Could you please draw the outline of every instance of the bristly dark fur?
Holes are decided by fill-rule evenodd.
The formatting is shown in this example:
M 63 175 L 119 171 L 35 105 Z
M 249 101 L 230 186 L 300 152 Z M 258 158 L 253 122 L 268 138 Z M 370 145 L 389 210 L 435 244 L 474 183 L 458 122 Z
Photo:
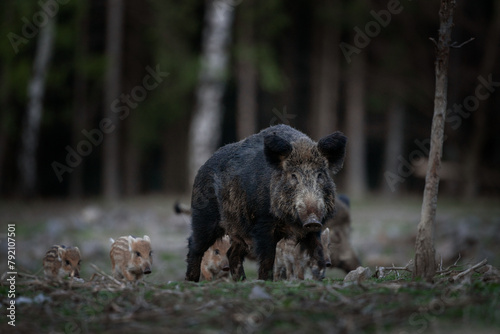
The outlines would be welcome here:
M 305 221 L 312 220 L 322 224 L 335 213 L 335 186 L 329 171 L 337 172 L 343 164 L 346 139 L 342 134 L 337 132 L 321 140 L 321 147 L 304 134 L 286 125 L 278 125 L 266 129 L 239 142 L 227 145 L 218 150 L 200 169 L 195 179 L 192 197 L 192 234 L 189 239 L 188 266 L 186 276 L 186 280 L 197 281 L 200 274 L 200 265 L 203 254 L 215 241 L 226 233 L 230 235 L 232 244 L 228 254 L 231 274 L 235 280 L 244 279 L 243 260 L 246 255 L 251 252 L 256 256 L 260 264 L 259 279 L 272 279 L 272 274 L 276 243 L 284 237 L 294 236 L 305 245 L 312 258 L 317 262 L 320 269 L 324 267 L 323 252 L 320 240 L 320 231 L 304 228 Z

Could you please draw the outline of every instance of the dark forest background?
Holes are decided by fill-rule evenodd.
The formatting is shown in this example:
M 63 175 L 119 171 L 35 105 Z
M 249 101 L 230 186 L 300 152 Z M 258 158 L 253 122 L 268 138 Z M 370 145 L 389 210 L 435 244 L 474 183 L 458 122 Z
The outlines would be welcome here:
M 224 94 L 214 102 L 220 115 L 220 127 L 216 128 L 217 146 L 236 141 L 272 124 L 288 123 L 316 140 L 337 129 L 349 137 L 345 169 L 335 177 L 339 190 L 357 198 L 373 192 L 390 195 L 422 192 L 425 172 L 426 141 L 429 137 L 433 112 L 435 43 L 429 38 L 437 38 L 439 1 L 347 1 L 219 0 L 213 1 L 43 0 L 39 1 L 1 1 L 0 6 L 0 197 L 80 197 L 101 196 L 112 198 L 151 193 L 185 194 L 190 192 L 189 141 L 195 127 L 192 122 L 193 116 L 204 102 L 196 92 L 205 78 L 200 75 L 210 16 L 229 15 L 232 21 L 227 29 L 228 43 L 222 54 L 227 56 L 227 64 L 218 79 Z M 452 38 L 456 43 L 450 54 L 448 106 L 449 110 L 444 147 L 441 193 L 467 198 L 500 195 L 500 92 L 499 48 L 500 44 L 500 1 L 465 1 L 457 2 Z M 115 116 L 114 131 L 93 137 L 94 145 L 85 134 L 101 128 L 103 119 L 114 116 L 112 107 L 124 107 Z M 28 88 L 38 78 L 43 78 L 42 99 L 33 98 Z M 85 153 L 67 163 L 69 151 L 79 149 Z M 52 54 L 44 67 L 40 59 L 45 47 Z M 44 42 L 48 26 L 52 26 L 53 43 Z M 158 70 L 163 73 L 155 88 L 152 73 Z

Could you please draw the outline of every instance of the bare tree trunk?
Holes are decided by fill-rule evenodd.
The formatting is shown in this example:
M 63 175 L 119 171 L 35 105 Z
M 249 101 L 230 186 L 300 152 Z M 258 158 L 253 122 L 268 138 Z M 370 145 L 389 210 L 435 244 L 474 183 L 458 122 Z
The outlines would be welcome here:
M 366 171 L 366 155 L 365 151 L 366 147 L 365 132 L 365 108 L 364 104 L 365 96 L 365 58 L 362 52 L 349 66 L 347 75 L 346 100 L 346 130 L 349 141 L 349 145 L 346 164 L 347 174 L 347 191 L 349 195 L 355 198 L 359 198 L 365 195 L 367 190 Z
M 451 34 L 453 23 L 453 11 L 456 4 L 455 0 L 442 0 L 439 12 L 440 22 L 439 35 L 437 45 L 437 56 L 435 64 L 436 82 L 434 105 L 434 114 L 432 122 L 430 151 L 424 190 L 421 214 L 421 219 L 418 226 L 415 249 L 415 269 L 412 276 L 422 278 L 428 281 L 432 281 L 435 271 L 435 259 L 434 238 L 435 220 L 439 183 L 439 170 L 441 163 L 447 102 L 449 48 L 451 39 Z
M 339 55 L 337 47 L 340 39 L 340 25 L 336 22 L 335 17 L 340 14 L 340 2 L 334 1 L 325 1 L 321 7 L 321 12 L 316 15 L 323 19 L 317 23 L 317 27 L 313 31 L 313 51 L 311 59 L 311 124 L 309 126 L 311 134 L 316 138 L 320 138 L 329 134 L 337 129 L 337 107 L 339 92 L 340 66 L 339 61 Z
M 36 153 L 38 145 L 38 139 L 43 109 L 43 98 L 45 87 L 46 76 L 52 52 L 55 33 L 55 18 L 47 19 L 47 24 L 40 29 L 34 62 L 33 73 L 30 81 L 28 85 L 28 104 L 22 132 L 22 146 L 19 161 L 19 165 L 21 180 L 21 195 L 30 197 L 35 195 L 37 163 L 36 158 Z
M 483 105 L 488 101 L 483 101 L 475 112 L 472 118 L 473 124 L 473 132 L 470 138 L 470 143 L 466 152 L 464 162 L 464 177 L 465 183 L 464 192 L 464 196 L 467 200 L 478 196 L 479 189 L 480 161 L 481 157 L 480 153 L 486 139 L 487 118 L 486 113 L 487 108 Z M 491 26 L 488 34 L 486 38 L 485 49 L 480 70 L 480 75 L 485 76 L 489 75 L 493 70 L 498 58 L 498 41 L 500 38 L 500 1 L 494 1 L 494 11 Z
M 228 44 L 230 39 L 231 25 L 233 20 L 234 8 L 224 1 L 208 1 L 205 16 L 205 25 L 203 30 L 202 59 L 196 96 L 196 105 L 190 129 L 189 158 L 189 178 L 191 185 L 198 170 L 213 153 L 219 144 L 221 128 L 222 108 L 222 101 L 228 67 Z
M 81 12 L 81 16 L 77 22 L 77 41 L 75 46 L 76 52 L 75 60 L 76 64 L 76 68 L 74 82 L 74 101 L 72 127 L 72 143 L 71 147 L 77 147 L 78 142 L 82 139 L 81 131 L 87 128 L 87 97 L 88 87 L 86 74 L 82 66 L 88 54 L 88 28 L 89 18 L 87 5 L 83 3 L 80 8 Z M 69 177 L 69 194 L 71 198 L 81 198 L 84 194 L 84 169 L 82 165 L 73 170 Z
M 238 93 L 237 94 L 237 114 L 236 118 L 237 126 L 237 138 L 242 139 L 256 132 L 257 128 L 257 78 L 256 59 L 255 55 L 256 49 L 254 41 L 254 17 L 253 13 L 255 4 L 253 0 L 245 0 L 239 7 L 240 18 L 237 30 L 237 36 L 238 40 L 237 49 L 238 53 L 237 68 Z
M 393 101 L 389 108 L 388 117 L 386 123 L 387 125 L 386 134 L 387 132 L 385 148 L 384 167 L 384 171 L 396 171 L 399 163 L 398 158 L 403 153 L 404 131 L 404 108 L 400 101 Z M 395 190 L 390 188 L 387 182 L 382 182 L 383 192 L 387 195 L 395 195 Z
M 133 196 L 138 194 L 140 189 L 140 167 L 141 153 L 137 145 L 132 138 L 128 138 L 125 147 L 125 152 L 123 164 L 124 166 L 124 173 L 123 177 L 124 181 L 124 192 L 126 196 Z M 127 122 L 127 127 L 131 127 L 131 122 Z
M 102 180 L 103 194 L 106 199 L 111 200 L 118 198 L 120 190 L 119 179 L 120 181 L 119 154 L 119 122 L 117 114 L 111 108 L 113 101 L 119 97 L 121 86 L 120 87 L 121 75 L 122 53 L 123 21 L 124 13 L 124 0 L 108 0 L 107 5 L 107 22 L 106 45 L 107 66 L 104 90 L 104 117 L 110 119 L 114 129 L 104 137 L 102 156 L 103 165 Z
M 187 165 L 187 157 L 188 135 L 185 130 L 189 125 L 190 120 L 187 114 L 180 119 L 173 123 L 167 125 L 163 136 L 162 149 L 162 156 L 164 160 L 162 164 L 162 171 L 163 191 L 168 194 L 184 194 L 189 187 L 186 182 L 188 178 Z

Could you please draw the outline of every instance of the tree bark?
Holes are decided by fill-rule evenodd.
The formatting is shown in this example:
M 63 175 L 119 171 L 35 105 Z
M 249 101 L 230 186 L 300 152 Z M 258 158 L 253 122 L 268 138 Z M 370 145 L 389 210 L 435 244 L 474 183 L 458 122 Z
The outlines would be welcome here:
M 365 196 L 367 190 L 366 171 L 366 161 L 365 118 L 365 108 L 364 104 L 365 96 L 365 58 L 363 52 L 350 63 L 347 75 L 346 92 L 346 130 L 349 141 L 346 166 L 347 172 L 347 192 L 354 198 L 359 198 Z
M 35 53 L 33 72 L 32 76 L 28 85 L 28 101 L 27 112 L 25 116 L 22 134 L 21 151 L 19 159 L 19 165 L 21 181 L 20 188 L 22 197 L 31 197 L 35 195 L 36 180 L 37 172 L 37 162 L 36 157 L 39 133 L 43 110 L 43 97 L 45 89 L 46 76 L 52 52 L 56 26 L 55 18 L 47 19 L 47 24 L 39 30 L 37 47 Z
M 472 118 L 473 126 L 473 132 L 470 138 L 470 143 L 466 152 L 464 162 L 464 176 L 465 183 L 463 196 L 468 200 L 476 197 L 479 192 L 480 169 L 481 151 L 487 137 L 487 109 L 484 105 L 488 101 L 483 101 L 475 112 Z M 498 58 L 498 41 L 500 38 L 500 1 L 494 1 L 494 13 L 491 22 L 491 26 L 488 34 L 486 38 L 485 48 L 482 61 L 480 68 L 480 75 L 485 76 L 489 75 L 493 70 Z
M 311 134 L 316 138 L 321 138 L 337 130 L 337 108 L 339 93 L 339 89 L 340 69 L 338 47 L 340 39 L 340 24 L 337 23 L 336 18 L 340 13 L 340 2 L 334 1 L 324 1 L 320 11 L 315 15 L 320 17 L 313 31 L 313 50 L 311 58 L 311 123 L 309 126 Z
M 439 35 L 437 45 L 437 55 L 435 64 L 436 80 L 434 107 L 434 114 L 432 122 L 430 151 L 424 190 L 421 214 L 421 219 L 418 226 L 415 249 L 415 269 L 413 273 L 413 278 L 421 278 L 431 282 L 436 271 L 435 264 L 434 234 L 439 182 L 439 170 L 441 163 L 447 102 L 449 48 L 451 39 L 451 34 L 453 23 L 453 11 L 456 4 L 455 0 L 442 0 L 439 12 L 440 22 Z
M 385 147 L 384 167 L 384 171 L 396 171 L 399 163 L 398 158 L 403 153 L 404 133 L 404 115 L 405 111 L 403 105 L 398 101 L 393 101 L 389 108 L 388 118 L 386 122 L 387 126 L 386 133 L 387 133 Z M 387 182 L 382 182 L 382 191 L 386 194 L 384 195 L 392 196 L 396 194 L 393 188 L 390 187 Z
M 107 19 L 106 50 L 107 64 L 104 91 L 104 117 L 110 119 L 114 127 L 112 131 L 105 136 L 103 143 L 102 160 L 103 164 L 102 183 L 103 195 L 108 200 L 114 200 L 118 198 L 120 192 L 119 143 L 119 132 L 120 126 L 117 114 L 113 112 L 112 107 L 113 101 L 119 97 L 120 91 L 122 55 L 123 22 L 124 12 L 124 0 L 108 0 L 107 5 Z
M 188 171 L 187 167 L 188 155 L 188 135 L 185 130 L 189 125 L 190 118 L 186 114 L 175 122 L 167 124 L 163 137 L 162 150 L 162 155 L 164 160 L 162 164 L 162 173 L 163 189 L 166 194 L 184 194 L 190 188 L 186 181 L 188 180 Z M 171 143 L 177 143 L 174 145 Z
M 223 1 L 207 1 L 203 33 L 201 66 L 196 96 L 196 105 L 190 128 L 189 157 L 189 179 L 192 184 L 198 170 L 210 157 L 219 145 L 221 129 L 222 107 L 222 101 L 228 67 L 228 47 L 234 12 L 234 8 L 229 4 Z
M 256 50 L 254 34 L 254 18 L 253 11 L 254 1 L 250 0 L 246 0 L 239 5 L 240 17 L 237 32 L 238 43 L 237 46 L 237 80 L 238 84 L 237 101 L 237 113 L 236 117 L 237 127 L 237 135 L 238 139 L 243 139 L 257 131 L 257 78 L 256 59 L 255 54 Z
M 82 66 L 88 55 L 88 30 L 89 18 L 87 5 L 84 2 L 80 7 L 81 12 L 77 24 L 77 41 L 75 47 L 75 61 L 76 65 L 75 69 L 74 88 L 74 100 L 72 126 L 72 143 L 71 147 L 77 147 L 78 143 L 82 138 L 81 130 L 87 129 L 87 98 L 88 88 L 87 77 Z M 77 166 L 69 176 L 69 196 L 74 199 L 82 198 L 84 194 L 84 170 L 83 166 Z

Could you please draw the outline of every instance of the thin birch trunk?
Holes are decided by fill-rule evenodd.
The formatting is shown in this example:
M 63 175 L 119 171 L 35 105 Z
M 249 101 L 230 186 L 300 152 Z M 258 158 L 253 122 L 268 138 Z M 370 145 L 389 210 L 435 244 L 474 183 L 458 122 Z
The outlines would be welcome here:
M 38 37 L 37 46 L 35 54 L 33 72 L 32 76 L 28 85 L 28 102 L 27 111 L 23 125 L 21 145 L 22 145 L 20 156 L 18 161 L 19 165 L 21 181 L 21 196 L 30 197 L 35 195 L 37 171 L 37 162 L 36 157 L 38 145 L 38 140 L 43 110 L 43 98 L 45 91 L 46 76 L 48 69 L 53 47 L 53 42 L 55 34 L 55 18 L 47 19 L 47 24 L 41 28 Z
M 223 1 L 208 1 L 205 17 L 205 26 L 203 32 L 201 67 L 196 95 L 196 105 L 190 128 L 189 159 L 189 177 L 191 185 L 198 170 L 210 157 L 216 149 L 220 140 L 222 112 L 222 101 L 228 67 L 228 46 L 230 38 L 231 27 L 235 9 Z

